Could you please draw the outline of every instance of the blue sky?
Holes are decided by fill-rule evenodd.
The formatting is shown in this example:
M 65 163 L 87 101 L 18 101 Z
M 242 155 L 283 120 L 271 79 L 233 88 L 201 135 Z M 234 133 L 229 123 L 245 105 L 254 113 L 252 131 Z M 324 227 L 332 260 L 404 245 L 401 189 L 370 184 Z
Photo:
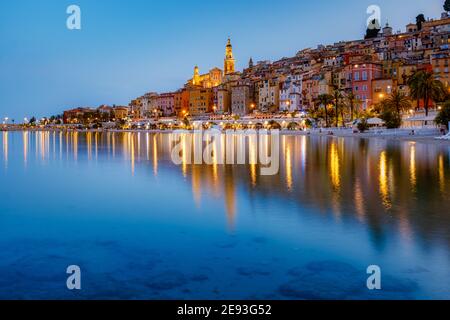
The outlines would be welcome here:
M 361 38 L 365 32 L 366 8 L 373 3 L 381 7 L 383 24 L 387 18 L 395 30 L 402 29 L 420 13 L 433 18 L 438 17 L 442 11 L 443 0 L 335 0 L 318 0 L 314 1 L 292 0 L 277 1 L 273 0 L 194 0 L 190 1 L 114 0 L 1 0 L 0 5 L 0 118 L 8 117 L 18 120 L 34 115 L 38 117 L 60 113 L 64 109 L 81 106 L 97 106 L 101 104 L 126 104 L 133 98 L 150 91 L 169 91 L 179 89 L 191 75 L 195 64 L 203 72 L 214 66 L 222 67 L 226 37 L 231 36 L 239 70 L 246 66 L 250 57 L 256 60 L 274 60 L 286 56 L 291 56 L 301 49 L 334 42 Z M 72 32 L 66 28 L 66 8 L 73 3 L 81 7 L 82 14 L 82 30 Z

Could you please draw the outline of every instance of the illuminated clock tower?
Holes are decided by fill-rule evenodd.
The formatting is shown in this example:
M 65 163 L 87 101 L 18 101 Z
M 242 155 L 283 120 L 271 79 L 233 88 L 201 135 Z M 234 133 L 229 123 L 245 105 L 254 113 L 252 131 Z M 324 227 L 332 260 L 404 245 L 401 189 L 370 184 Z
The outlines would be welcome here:
M 226 48 L 225 58 L 224 63 L 224 74 L 227 75 L 235 72 L 235 60 L 233 57 L 232 47 L 230 38 L 228 38 L 228 42 Z

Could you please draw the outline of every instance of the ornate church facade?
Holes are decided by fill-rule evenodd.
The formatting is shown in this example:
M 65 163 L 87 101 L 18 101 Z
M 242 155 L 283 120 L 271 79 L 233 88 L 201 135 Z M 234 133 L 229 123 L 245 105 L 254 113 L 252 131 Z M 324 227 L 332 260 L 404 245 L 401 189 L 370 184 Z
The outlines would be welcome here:
M 188 81 L 187 86 L 192 87 L 213 88 L 218 86 L 222 84 L 225 77 L 230 74 L 235 73 L 235 60 L 233 54 L 232 44 L 230 39 L 228 39 L 225 52 L 224 67 L 224 71 L 217 67 L 212 69 L 206 74 L 200 74 L 199 67 L 195 65 L 193 77 Z

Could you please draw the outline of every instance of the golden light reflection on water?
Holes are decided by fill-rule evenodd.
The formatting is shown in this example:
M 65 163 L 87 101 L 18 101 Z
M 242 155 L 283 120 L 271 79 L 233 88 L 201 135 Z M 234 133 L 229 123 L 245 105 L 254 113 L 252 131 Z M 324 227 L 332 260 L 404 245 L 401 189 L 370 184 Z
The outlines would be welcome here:
M 411 187 L 413 191 L 416 191 L 417 176 L 416 175 L 416 146 L 414 142 L 411 142 L 410 145 L 410 165 L 409 169 L 410 175 L 410 179 Z
M 87 151 L 88 160 L 92 160 L 92 134 L 93 133 L 90 132 L 86 133 L 86 137 Z
M 182 134 L 181 138 L 182 150 L 181 149 L 182 157 L 182 168 L 183 176 L 186 177 L 187 177 L 188 170 L 187 172 L 188 167 L 188 163 L 192 162 L 191 161 L 191 159 L 187 157 L 189 157 L 189 149 L 190 144 L 188 142 L 188 138 L 187 134 Z M 194 153 L 195 151 L 195 144 L 194 146 Z
M 287 188 L 290 192 L 292 190 L 293 182 L 292 171 L 292 167 L 291 150 L 290 145 L 288 145 L 286 146 L 286 150 L 285 161 L 286 161 L 285 165 L 286 175 L 286 180 Z
M 256 141 L 252 139 L 249 139 L 249 164 L 250 172 L 251 184 L 254 188 L 257 184 L 257 177 L 258 173 L 257 162 L 258 157 L 257 150 L 258 146 Z M 267 137 L 262 137 L 260 138 L 264 139 L 262 143 L 266 144 L 266 149 L 264 150 L 267 150 L 268 141 Z
M 73 151 L 75 162 L 78 158 L 78 132 L 74 132 L 72 136 L 73 138 Z
M 379 188 L 382 201 L 383 205 L 386 209 L 390 209 L 392 206 L 389 191 L 388 165 L 386 151 L 382 151 L 380 155 L 379 164 Z
M 155 176 L 158 175 L 158 141 L 156 138 L 156 136 L 153 136 L 153 173 Z
M 361 182 L 359 178 L 357 178 L 355 182 L 354 189 L 354 197 L 355 209 L 359 220 L 363 222 L 365 215 L 365 207 L 363 191 L 361 184 Z
M 136 174 L 135 173 L 135 147 L 134 138 L 134 134 L 132 135 L 130 135 L 130 153 L 131 167 L 132 175 Z
M 5 130 L 2 134 L 2 138 L 3 144 L 2 142 L 3 150 L 3 154 L 4 164 L 6 168 L 8 165 L 8 145 L 8 132 L 6 131 Z
M 438 160 L 438 167 L 439 179 L 439 183 L 440 191 L 443 193 L 445 193 L 445 173 L 444 160 L 444 156 L 441 154 L 440 153 Z
M 330 174 L 331 182 L 333 187 L 337 192 L 339 189 L 341 184 L 340 167 L 340 162 L 338 149 L 337 144 L 334 140 L 331 144 L 330 149 L 329 155 L 330 161 Z
M 364 142 L 332 138 L 294 137 L 282 137 L 282 153 L 280 173 L 275 176 L 260 178 L 257 164 L 237 165 L 221 165 L 217 155 L 221 153 L 218 145 L 213 145 L 212 165 L 193 165 L 194 158 L 192 152 L 196 147 L 190 134 L 181 134 L 182 154 L 179 168 L 171 162 L 170 134 L 113 133 L 43 132 L 24 132 L 17 136 L 23 140 L 19 162 L 28 167 L 34 158 L 29 156 L 36 152 L 36 160 L 53 161 L 70 159 L 76 161 L 93 161 L 95 147 L 95 159 L 101 157 L 122 159 L 132 169 L 130 174 L 137 175 L 139 166 L 148 166 L 149 170 L 142 170 L 156 177 L 168 168 L 179 172 L 183 182 L 191 186 L 193 204 L 201 209 L 204 201 L 222 199 L 222 206 L 218 205 L 218 210 L 224 210 L 230 227 L 236 224 L 240 198 L 244 194 L 250 197 L 289 199 L 298 205 L 307 202 L 337 217 L 352 211 L 358 221 L 367 222 L 377 213 L 387 211 L 399 219 L 398 230 L 405 238 L 414 232 L 409 220 L 411 210 L 442 210 L 444 201 L 449 204 L 446 189 L 450 183 L 448 166 L 450 154 L 447 149 L 431 151 L 430 147 L 422 144 L 403 143 L 399 146 L 390 147 L 386 141 Z M 2 132 L 3 165 L 11 164 L 13 140 L 9 132 Z M 257 155 L 258 142 L 248 141 L 248 160 Z M 224 136 L 220 141 L 220 149 L 227 142 Z M 425 197 L 425 201 L 418 201 L 420 196 Z M 261 143 L 269 143 L 263 139 Z
M 307 149 L 307 137 L 302 135 L 300 143 L 301 147 L 301 166 L 303 172 L 306 167 Z
M 29 141 L 29 133 L 28 131 L 24 131 L 22 134 L 23 142 L 23 153 L 24 165 L 27 166 L 28 160 L 28 151 L 29 145 L 28 147 Z

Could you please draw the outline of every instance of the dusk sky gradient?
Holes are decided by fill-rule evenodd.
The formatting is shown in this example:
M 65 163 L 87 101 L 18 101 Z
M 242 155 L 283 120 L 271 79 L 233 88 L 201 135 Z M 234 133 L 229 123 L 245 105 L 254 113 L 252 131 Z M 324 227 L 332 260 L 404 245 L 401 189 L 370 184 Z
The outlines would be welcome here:
M 383 24 L 388 20 L 395 30 L 402 29 L 420 13 L 424 13 L 426 17 L 439 18 L 444 0 L 360 0 L 314 1 L 292 0 L 279 1 L 269 0 L 186 1 L 112 0 L 1 0 L 0 5 L 0 118 L 8 117 L 20 123 L 24 117 L 36 116 L 40 117 L 61 113 L 64 109 L 86 106 L 96 107 L 101 104 L 128 104 L 130 100 L 150 91 L 171 91 L 181 88 L 192 73 L 196 64 L 202 73 L 215 66 L 222 68 L 227 37 L 231 35 L 238 71 L 247 66 L 250 56 L 255 60 L 276 60 L 286 56 L 293 56 L 298 50 L 323 44 L 330 44 L 342 40 L 350 40 L 362 38 L 365 32 L 366 10 L 369 5 L 376 4 L 381 7 Z M 82 12 L 82 31 L 71 31 L 66 28 L 66 8 L 72 4 L 80 5 Z

